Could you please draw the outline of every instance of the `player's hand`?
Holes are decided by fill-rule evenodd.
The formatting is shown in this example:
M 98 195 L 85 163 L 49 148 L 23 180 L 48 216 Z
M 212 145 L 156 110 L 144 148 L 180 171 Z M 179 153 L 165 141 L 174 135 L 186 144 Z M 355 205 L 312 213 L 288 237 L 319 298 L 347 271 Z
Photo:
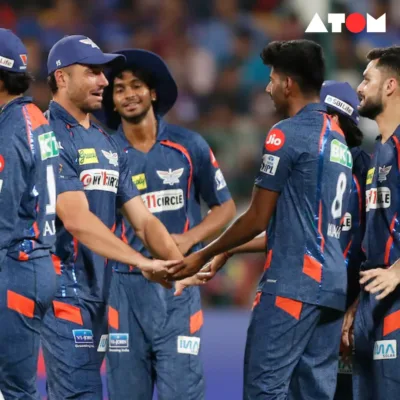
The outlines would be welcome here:
M 194 275 L 206 264 L 208 260 L 204 256 L 202 250 L 197 252 L 193 253 L 186 257 L 182 262 L 182 269 L 178 272 L 172 274 L 169 270 L 168 276 L 169 274 L 169 280 L 181 280 L 190 277 Z
M 169 289 L 170 289 L 173 287 L 172 283 L 167 281 L 165 277 L 165 272 L 150 273 L 148 272 L 142 271 L 142 273 L 146 279 L 161 284 L 164 288 Z
M 183 234 L 171 234 L 171 236 L 175 242 L 179 249 L 182 254 L 182 255 L 186 255 L 188 252 L 194 245 L 195 244 L 189 232 L 187 232 Z
M 205 283 L 212 279 L 213 279 L 216 274 L 225 264 L 230 257 L 230 255 L 229 255 L 225 251 L 225 253 L 217 255 L 196 274 L 197 278 L 201 280 Z
M 345 314 L 342 327 L 342 343 L 344 346 L 344 354 L 349 353 L 349 349 L 353 348 L 354 338 L 354 321 L 356 313 L 358 306 L 359 300 L 357 299 L 349 308 Z
M 205 272 L 210 270 L 210 268 L 209 264 L 206 264 L 200 271 L 199 273 L 191 277 L 186 278 L 175 283 L 175 291 L 174 295 L 176 296 L 180 296 L 187 287 L 194 286 L 204 285 L 208 281 L 205 279 L 200 277 L 201 272 L 203 271 Z
M 167 260 L 167 261 L 155 259 L 146 259 L 136 266 L 142 271 L 140 272 L 144 273 L 162 277 L 166 279 L 169 274 L 174 274 L 181 270 L 183 266 L 182 260 Z
M 377 300 L 380 300 L 384 298 L 396 289 L 400 282 L 399 272 L 395 269 L 391 267 L 387 269 L 379 268 L 360 272 L 361 277 L 360 284 L 364 284 L 368 283 L 364 288 L 364 290 L 372 294 L 380 292 L 376 297 Z

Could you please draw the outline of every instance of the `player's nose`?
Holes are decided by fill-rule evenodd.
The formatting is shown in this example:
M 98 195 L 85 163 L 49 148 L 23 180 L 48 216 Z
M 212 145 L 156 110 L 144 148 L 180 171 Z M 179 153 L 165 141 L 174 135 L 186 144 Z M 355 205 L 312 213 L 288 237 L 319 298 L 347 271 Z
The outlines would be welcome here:
M 105 72 L 101 72 L 98 77 L 98 84 L 103 87 L 109 86 L 108 85 L 109 83 L 104 73 Z

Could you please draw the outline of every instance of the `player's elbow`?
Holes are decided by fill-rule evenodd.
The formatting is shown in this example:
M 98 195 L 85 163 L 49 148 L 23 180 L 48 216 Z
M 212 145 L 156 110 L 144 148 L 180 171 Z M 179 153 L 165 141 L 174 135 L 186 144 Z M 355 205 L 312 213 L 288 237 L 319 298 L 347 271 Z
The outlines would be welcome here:
M 72 215 L 65 216 L 62 220 L 64 227 L 72 236 L 79 238 L 81 235 L 84 230 L 84 220 L 77 215 L 73 213 L 70 214 Z

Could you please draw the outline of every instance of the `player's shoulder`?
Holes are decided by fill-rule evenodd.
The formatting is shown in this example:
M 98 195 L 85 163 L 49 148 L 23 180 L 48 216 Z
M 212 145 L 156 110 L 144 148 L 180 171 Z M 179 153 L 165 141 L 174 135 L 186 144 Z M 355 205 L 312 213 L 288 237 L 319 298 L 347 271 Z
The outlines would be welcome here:
M 167 131 L 167 136 L 169 140 L 180 145 L 184 147 L 191 153 L 195 153 L 209 147 L 206 141 L 202 136 L 202 135 L 194 131 L 177 125 L 166 123 L 165 128 Z

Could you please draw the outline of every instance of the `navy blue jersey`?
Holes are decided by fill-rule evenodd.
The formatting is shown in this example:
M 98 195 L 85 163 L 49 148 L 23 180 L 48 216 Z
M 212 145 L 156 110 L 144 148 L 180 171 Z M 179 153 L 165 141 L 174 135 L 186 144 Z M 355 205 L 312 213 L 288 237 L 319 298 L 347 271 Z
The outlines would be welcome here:
M 361 265 L 365 260 L 365 254 L 362 248 L 362 242 L 365 231 L 365 186 L 370 160 L 370 156 L 359 147 L 351 148 L 353 159 L 353 167 L 352 188 L 348 208 L 343 220 L 342 229 L 340 239 L 348 272 L 348 303 L 352 303 L 358 294 L 359 290 L 359 273 Z
M 319 104 L 309 104 L 301 110 L 292 118 L 281 121 L 272 128 L 267 136 L 264 147 L 261 168 L 254 184 L 264 189 L 280 192 L 275 213 L 268 230 L 268 250 L 265 272 L 260 283 L 262 291 L 312 304 L 316 304 L 343 310 L 346 303 L 347 273 L 340 242 L 341 223 L 348 206 L 352 175 L 352 156 L 346 144 L 343 133 L 333 120 L 326 114 L 325 107 Z
M 132 182 L 125 154 L 121 153 L 113 139 L 93 123 L 87 130 L 75 120 L 65 109 L 55 102 L 51 102 L 49 110 L 50 122 L 59 143 L 60 158 L 58 188 L 58 194 L 71 191 L 84 191 L 88 200 L 90 210 L 111 230 L 115 230 L 116 210 L 125 203 L 139 194 Z M 105 274 L 107 263 L 106 259 L 94 253 L 75 239 L 64 227 L 61 221 L 57 218 L 57 237 L 56 246 L 53 258 L 59 267 L 58 272 L 60 276 L 59 285 L 57 296 L 68 297 L 78 296 L 88 300 L 103 301 L 107 290 L 109 275 Z
M 400 210 L 400 198 L 399 194 L 400 186 L 400 127 L 398 127 L 392 136 L 384 143 L 381 142 L 381 136 L 377 139 L 371 161 L 370 168 L 368 171 L 366 185 L 366 231 L 363 243 L 367 259 L 362 268 L 368 269 L 380 266 L 390 266 L 400 258 L 400 244 L 398 214 Z
M 144 153 L 132 147 L 126 138 L 121 127 L 117 133 L 115 139 L 127 155 L 132 175 L 132 180 L 140 191 L 144 203 L 152 213 L 160 219 L 170 233 L 181 234 L 199 224 L 202 219 L 200 207 L 200 197 L 204 200 L 210 208 L 223 203 L 231 198 L 225 180 L 211 149 L 203 138 L 198 134 L 177 126 L 168 124 L 164 120 L 158 119 L 158 133 L 156 142 L 148 153 Z M 135 249 L 150 258 L 149 253 L 128 223 L 119 215 L 118 233 Z M 129 271 L 133 268 L 117 263 L 114 268 L 119 271 Z M 202 244 L 198 244 L 191 251 L 199 249 Z
M 7 255 L 15 259 L 25 260 L 48 256 L 55 240 L 56 177 L 58 165 L 58 149 L 55 136 L 42 113 L 32 102 L 31 98 L 25 97 L 19 97 L 0 108 L 0 267 Z

